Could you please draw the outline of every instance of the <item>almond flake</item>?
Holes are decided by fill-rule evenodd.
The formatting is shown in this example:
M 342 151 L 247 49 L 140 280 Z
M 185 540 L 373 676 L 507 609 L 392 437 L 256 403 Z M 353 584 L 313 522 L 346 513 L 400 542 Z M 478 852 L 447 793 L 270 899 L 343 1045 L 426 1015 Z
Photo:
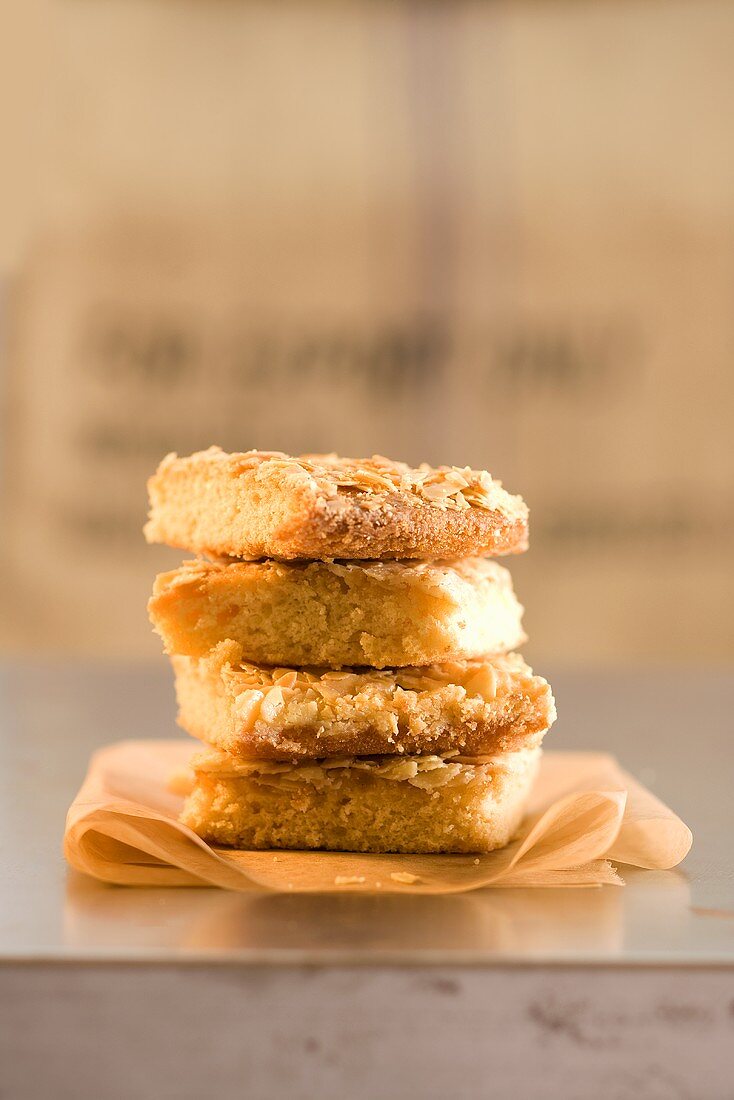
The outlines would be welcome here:
M 260 706 L 260 714 L 263 720 L 267 722 L 273 722 L 284 705 L 284 698 L 282 689 L 278 686 L 274 686 L 266 694 Z
M 248 731 L 252 730 L 260 713 L 261 704 L 265 694 L 259 690 L 246 690 L 235 697 L 234 704 L 234 708 L 238 718 L 242 725 L 243 729 Z
M 295 688 L 298 680 L 298 673 L 291 669 L 285 670 L 277 669 L 273 675 L 274 683 L 280 688 L 289 690 Z

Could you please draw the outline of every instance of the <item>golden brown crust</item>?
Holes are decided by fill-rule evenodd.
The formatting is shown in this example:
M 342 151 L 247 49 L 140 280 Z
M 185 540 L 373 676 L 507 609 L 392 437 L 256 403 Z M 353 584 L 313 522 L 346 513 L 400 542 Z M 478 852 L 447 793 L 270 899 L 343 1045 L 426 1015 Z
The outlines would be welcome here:
M 196 560 L 158 577 L 147 610 L 169 653 L 203 658 L 222 641 L 233 640 L 241 647 L 244 660 L 267 665 L 317 665 L 333 668 L 365 664 L 377 668 L 416 665 L 508 652 L 525 642 L 521 624 L 522 608 L 514 595 L 509 572 L 495 562 L 480 557 L 453 562 L 355 562 L 337 563 L 233 562 L 226 564 Z
M 265 557 L 284 560 L 377 559 L 452 559 L 476 555 L 518 553 L 528 548 L 528 510 L 520 497 L 510 495 L 487 472 L 453 467 L 412 467 L 377 456 L 362 460 L 339 458 L 334 455 L 306 455 L 296 458 L 279 453 L 252 452 L 228 454 L 214 447 L 184 458 L 168 454 L 148 483 L 151 507 L 145 534 L 149 542 L 163 542 L 198 553 L 250 559 Z
M 344 755 L 403 754 L 444 754 L 454 751 L 472 755 L 502 752 L 537 746 L 556 717 L 551 687 L 515 654 L 474 661 L 451 662 L 426 667 L 379 671 L 375 670 L 271 669 L 239 662 L 239 649 L 234 643 L 223 643 L 207 659 L 173 657 L 180 725 L 191 734 L 243 759 L 299 760 Z
M 462 763 L 431 758 L 326 761 L 322 766 L 236 766 L 222 753 L 205 754 L 192 760 L 195 780 L 180 820 L 209 842 L 244 848 L 326 849 L 347 851 L 421 853 L 490 851 L 507 844 L 519 825 L 539 761 L 540 749 L 506 754 L 483 762 Z

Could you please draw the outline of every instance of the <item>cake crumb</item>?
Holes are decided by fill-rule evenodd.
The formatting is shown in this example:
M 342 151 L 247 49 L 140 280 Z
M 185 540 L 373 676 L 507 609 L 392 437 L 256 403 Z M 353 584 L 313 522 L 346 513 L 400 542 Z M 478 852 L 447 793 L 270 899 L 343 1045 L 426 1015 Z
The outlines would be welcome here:
M 353 875 L 349 876 L 343 875 L 337 875 L 334 880 L 335 885 L 344 885 L 361 884 L 365 882 L 365 876 L 361 876 Z
M 480 861 L 479 858 L 475 858 L 473 861 L 474 865 L 479 865 Z
M 392 872 L 389 877 L 394 881 L 406 884 L 412 884 L 419 881 L 419 876 L 416 875 L 409 872 Z

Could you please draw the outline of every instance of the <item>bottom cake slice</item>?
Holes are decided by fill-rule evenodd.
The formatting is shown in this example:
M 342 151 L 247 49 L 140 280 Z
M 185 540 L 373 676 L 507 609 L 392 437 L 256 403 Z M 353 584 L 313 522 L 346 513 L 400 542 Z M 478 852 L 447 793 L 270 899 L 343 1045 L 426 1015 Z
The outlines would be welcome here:
M 482 853 L 507 845 L 522 820 L 527 798 L 538 767 L 541 749 L 535 748 L 481 758 L 423 756 L 356 758 L 335 758 L 300 764 L 240 761 L 216 749 L 197 754 L 191 764 L 195 779 L 180 819 L 206 841 L 239 848 L 260 849 L 320 849 L 365 852 L 427 853 Z

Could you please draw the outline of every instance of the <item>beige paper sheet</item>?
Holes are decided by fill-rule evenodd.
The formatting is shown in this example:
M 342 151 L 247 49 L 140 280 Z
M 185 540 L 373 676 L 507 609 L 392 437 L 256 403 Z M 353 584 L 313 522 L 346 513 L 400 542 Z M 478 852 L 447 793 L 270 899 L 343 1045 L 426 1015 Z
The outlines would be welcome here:
M 192 754 L 191 740 L 121 741 L 94 754 L 85 781 L 67 815 L 63 852 L 71 866 L 102 881 L 124 885 L 151 886 L 212 885 L 230 889 L 307 892 L 366 891 L 442 894 L 466 891 L 482 887 L 624 885 L 610 860 L 645 868 L 668 869 L 680 863 L 693 842 L 689 828 L 670 810 L 622 769 L 611 755 L 592 753 L 545 753 L 526 818 L 515 841 L 502 850 L 484 855 L 369 855 L 349 853 L 278 851 L 237 851 L 209 845 L 176 820 L 183 800 L 168 789 L 169 775 L 186 766 Z

